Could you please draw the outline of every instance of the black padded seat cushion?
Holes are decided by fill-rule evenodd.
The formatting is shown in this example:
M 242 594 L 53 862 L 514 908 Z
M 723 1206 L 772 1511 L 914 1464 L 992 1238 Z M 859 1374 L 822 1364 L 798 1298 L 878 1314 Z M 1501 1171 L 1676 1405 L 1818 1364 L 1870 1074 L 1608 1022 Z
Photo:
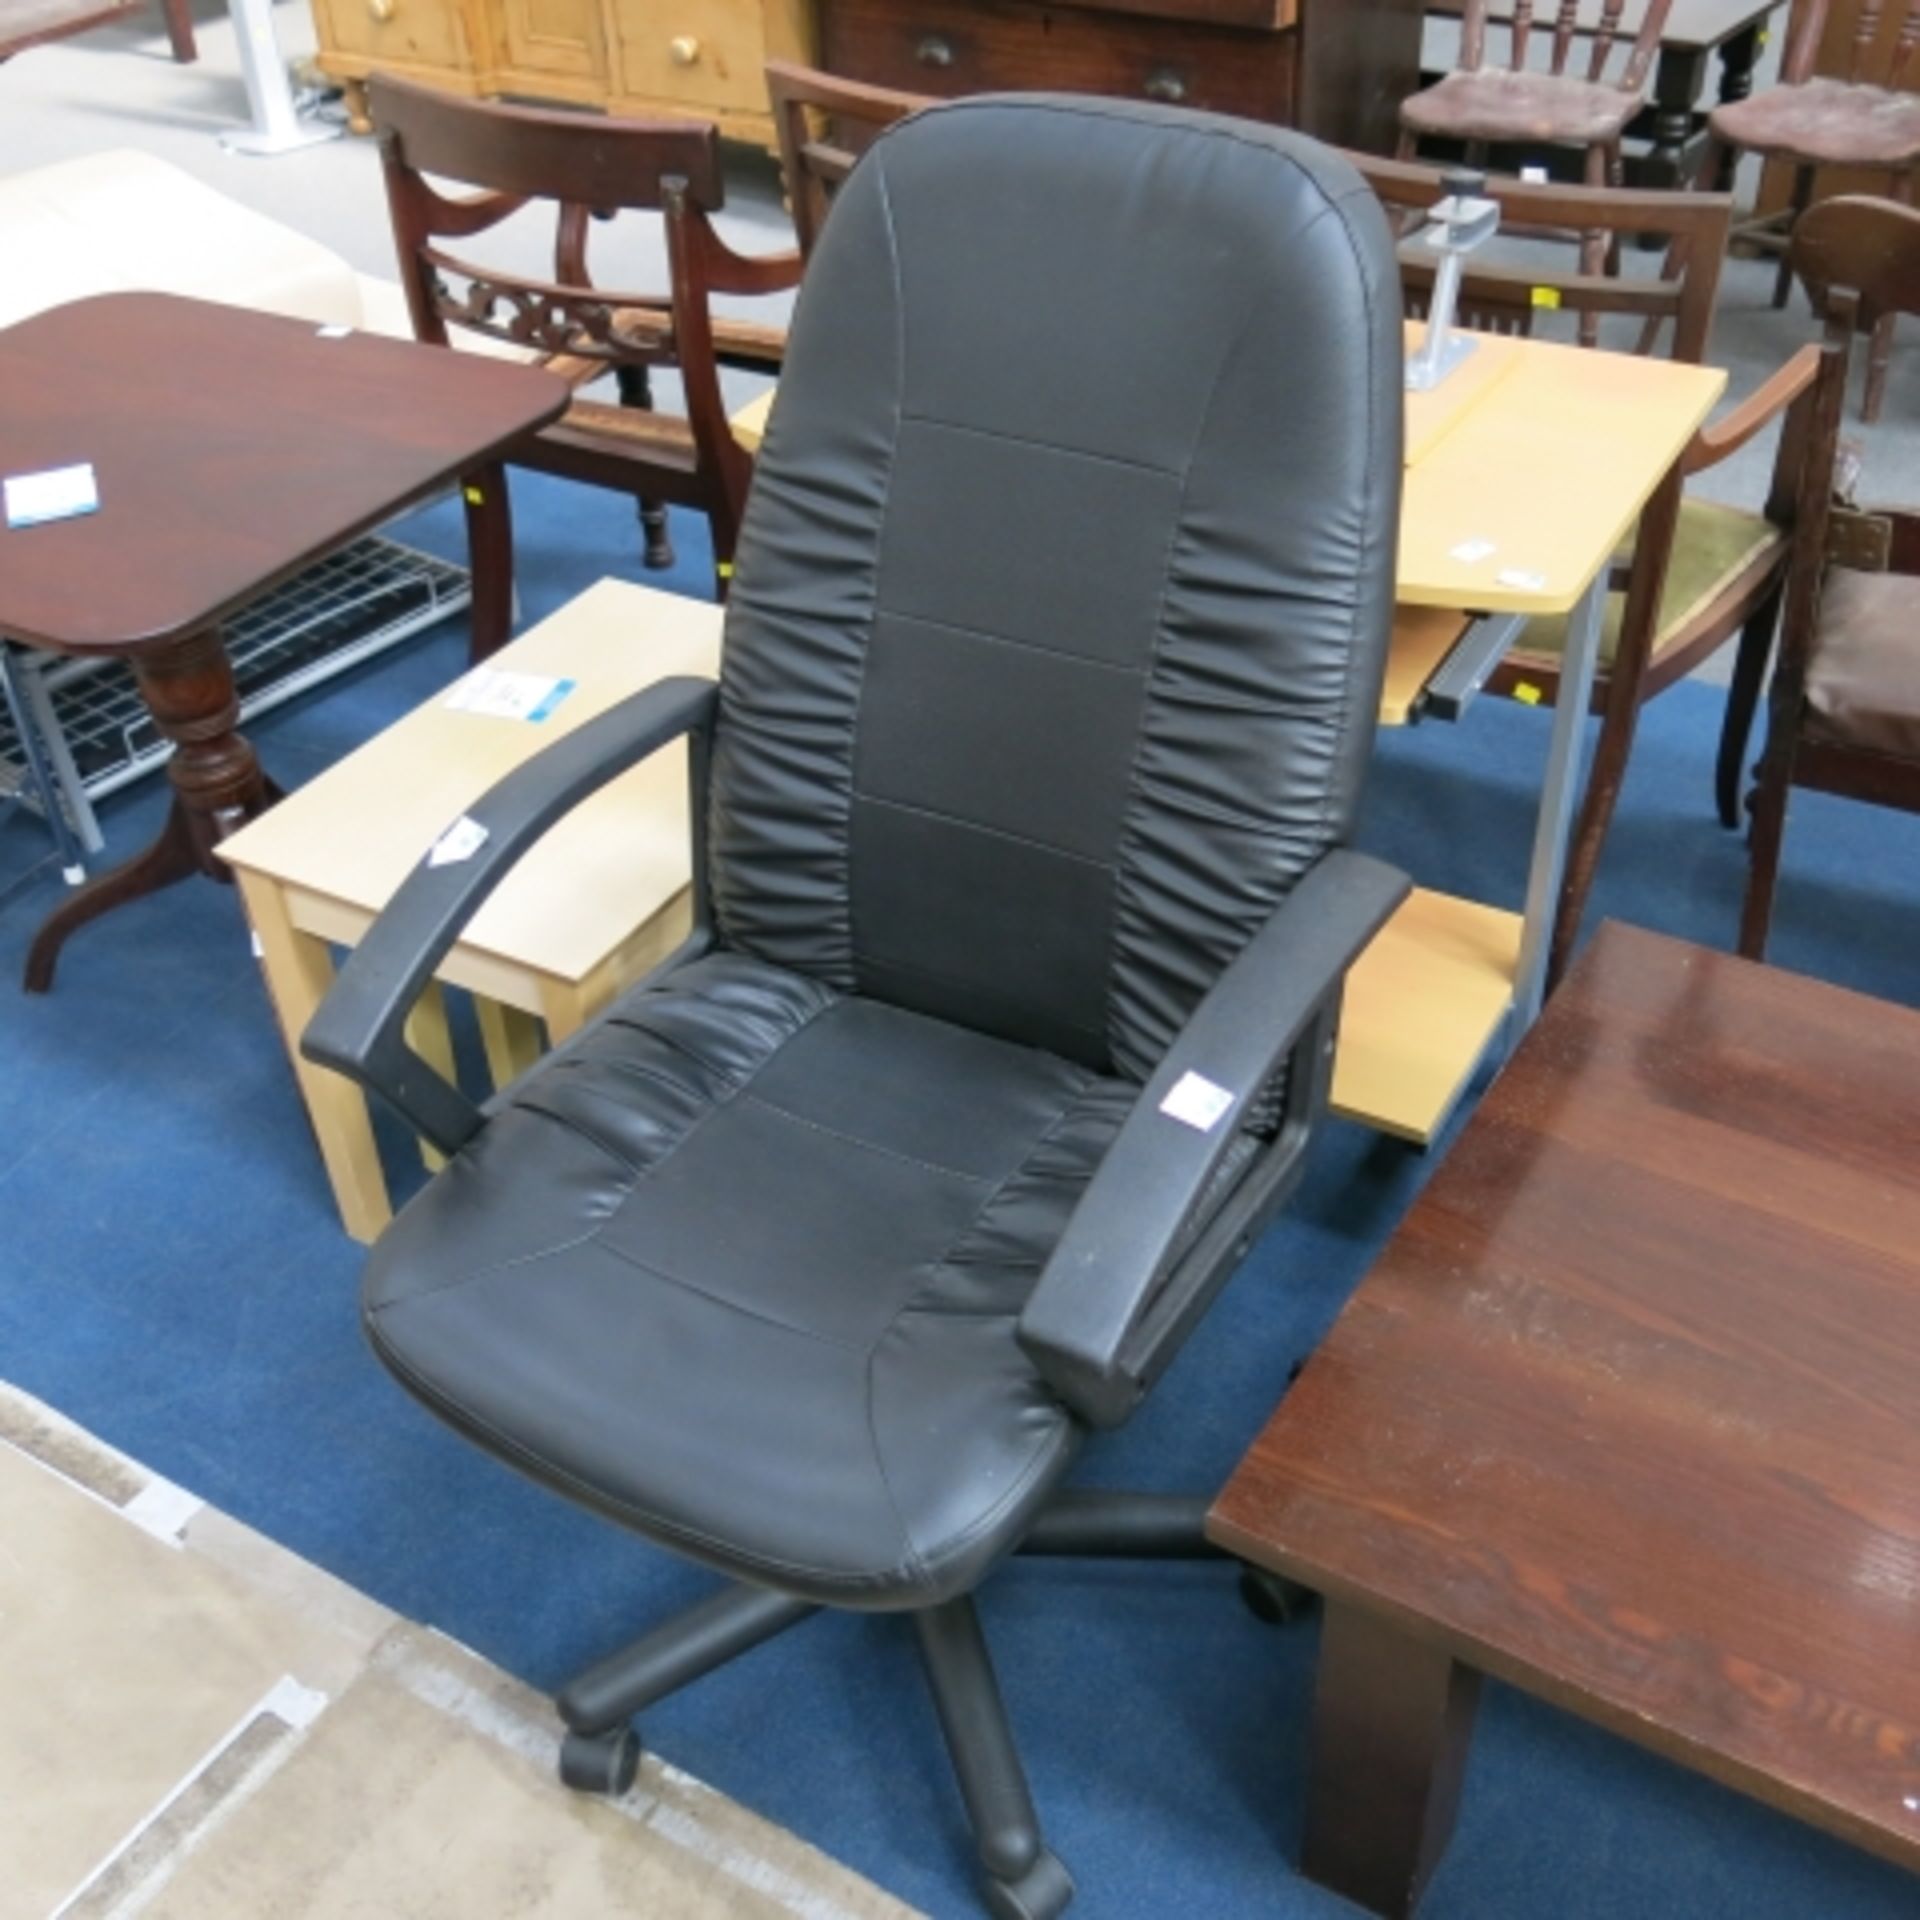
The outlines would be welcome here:
M 700 959 L 640 991 L 521 1082 L 481 1134 L 403 1213 L 374 1251 L 365 1286 L 366 1326 L 382 1358 L 435 1410 L 535 1477 L 727 1573 L 844 1606 L 921 1606 L 972 1586 L 1071 1461 L 1078 1431 L 1013 1338 L 1017 1313 L 1139 1089 L 1051 1055 L 855 996 L 733 952 Z

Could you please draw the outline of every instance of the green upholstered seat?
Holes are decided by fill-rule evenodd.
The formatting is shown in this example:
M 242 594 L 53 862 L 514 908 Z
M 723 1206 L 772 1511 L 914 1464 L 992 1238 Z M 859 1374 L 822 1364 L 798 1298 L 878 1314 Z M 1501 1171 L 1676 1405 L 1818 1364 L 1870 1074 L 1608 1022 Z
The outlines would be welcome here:
M 1655 657 L 1742 574 L 1785 540 L 1783 532 L 1759 513 L 1689 496 L 1683 500 L 1665 584 L 1654 650 Z M 1513 655 L 1556 664 L 1564 644 L 1565 616 L 1551 616 L 1530 621 Z M 1625 602 L 1624 591 L 1609 594 L 1599 655 L 1602 672 L 1610 667 L 1616 651 Z M 1616 566 L 1623 567 L 1632 559 L 1631 539 L 1616 556 Z

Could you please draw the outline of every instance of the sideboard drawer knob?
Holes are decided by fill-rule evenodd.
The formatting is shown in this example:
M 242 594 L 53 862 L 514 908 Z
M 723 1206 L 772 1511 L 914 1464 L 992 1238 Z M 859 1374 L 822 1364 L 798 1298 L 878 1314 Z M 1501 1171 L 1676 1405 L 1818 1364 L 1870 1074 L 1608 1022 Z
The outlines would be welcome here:
M 384 25 L 392 21 L 397 11 L 397 0 L 367 0 L 367 10 L 370 17 L 374 22 Z
M 669 50 L 672 61 L 678 66 L 690 67 L 698 63 L 701 52 L 701 43 L 697 37 L 690 35 L 680 35 L 671 40 Z
M 915 58 L 922 65 L 937 69 L 946 69 L 952 66 L 954 57 L 952 45 L 944 36 L 933 34 L 922 38 L 915 49 Z
M 1153 72 L 1145 82 L 1144 91 L 1149 99 L 1168 104 L 1180 104 L 1187 98 L 1187 85 L 1182 76 L 1172 68 L 1161 68 Z

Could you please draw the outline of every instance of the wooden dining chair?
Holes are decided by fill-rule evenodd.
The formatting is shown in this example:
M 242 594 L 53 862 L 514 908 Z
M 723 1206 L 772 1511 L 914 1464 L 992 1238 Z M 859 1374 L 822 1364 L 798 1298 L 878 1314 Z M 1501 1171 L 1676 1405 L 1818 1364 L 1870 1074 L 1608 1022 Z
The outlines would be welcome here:
M 1681 680 L 1737 635 L 1739 643 L 1716 760 L 1715 787 L 1722 820 L 1735 822 L 1747 744 L 1776 629 L 1796 510 L 1799 453 L 1819 356 L 1805 347 L 1723 418 L 1701 429 L 1647 507 L 1616 561 L 1591 701 L 1602 719 L 1568 861 L 1549 970 L 1556 980 L 1570 958 L 1626 771 L 1641 705 Z M 1576 187 L 1490 177 L 1484 191 L 1501 206 L 1503 228 L 1657 235 L 1667 242 L 1661 272 L 1643 279 L 1554 270 L 1532 260 L 1502 265 L 1474 255 L 1461 282 L 1459 323 L 1475 330 L 1528 336 L 1556 324 L 1606 344 L 1697 363 L 1705 356 L 1732 210 L 1727 196 Z M 1428 167 L 1352 154 L 1401 233 L 1402 287 L 1410 315 L 1424 315 L 1434 275 L 1434 254 L 1414 240 L 1421 214 L 1442 196 L 1442 174 Z M 1487 682 L 1489 691 L 1545 705 L 1557 699 L 1565 622 L 1535 619 Z M 1769 496 L 1756 511 L 1688 494 L 1685 480 L 1718 465 L 1784 418 Z M 1421 627 L 1412 621 L 1396 633 L 1396 645 L 1421 645 Z
M 825 219 L 830 199 L 874 134 L 934 102 L 931 97 L 844 79 L 818 69 L 780 60 L 765 63 L 765 77 L 777 135 L 788 202 L 802 255 L 810 254 Z
M 416 337 L 443 346 L 462 330 L 524 349 L 582 389 L 611 374 L 619 405 L 579 394 L 562 420 L 512 450 L 511 463 L 636 496 L 653 564 L 670 564 L 663 507 L 671 503 L 703 511 L 711 525 L 717 591 L 726 592 L 752 462 L 727 425 L 717 368 L 753 331 L 719 322 L 709 309 L 713 294 L 762 295 L 796 286 L 802 261 L 797 253 L 749 258 L 724 245 L 710 221 L 724 200 L 718 130 L 695 122 L 643 122 L 485 104 L 375 74 L 369 82 L 369 109 L 378 135 L 401 273 Z M 664 220 L 669 285 L 665 291 L 617 292 L 597 288 L 588 271 L 588 233 L 593 217 L 629 209 L 658 212 Z M 553 280 L 523 278 L 445 251 L 439 242 L 482 234 L 536 200 L 555 206 Z M 654 410 L 650 375 L 662 367 L 677 372 L 685 397 L 684 415 Z M 427 174 L 481 190 L 464 198 L 445 195 Z M 765 331 L 767 357 L 777 365 L 780 332 Z
M 1641 110 L 1646 79 L 1660 43 L 1672 0 L 1648 0 L 1637 34 L 1626 43 L 1619 32 L 1625 0 L 1602 0 L 1596 17 L 1583 18 L 1583 0 L 1561 0 L 1551 28 L 1547 70 L 1530 65 L 1529 54 L 1537 46 L 1532 0 L 1514 0 L 1509 30 L 1509 64 L 1505 70 L 1487 64 L 1488 0 L 1465 0 L 1459 67 L 1401 104 L 1399 159 L 1413 160 L 1423 137 L 1463 142 L 1470 160 L 1483 162 L 1492 145 L 1558 145 L 1582 151 L 1585 184 L 1619 187 L 1623 179 L 1621 146 L 1627 124 Z M 1602 227 L 1583 231 L 1580 270 L 1587 275 L 1618 272 L 1620 229 Z M 1585 74 L 1568 71 L 1577 39 L 1590 41 Z M 1592 344 L 1592 322 L 1582 310 L 1582 343 Z M 1606 74 L 1617 48 L 1623 49 L 1622 65 L 1610 79 Z
M 1851 345 L 1863 318 L 1920 311 L 1920 211 L 1885 200 L 1845 196 L 1812 207 L 1797 221 L 1787 259 L 1826 316 L 1807 444 L 1800 471 L 1797 521 L 1778 661 L 1770 695 L 1767 733 L 1751 800 L 1750 868 L 1739 938 L 1740 953 L 1763 959 L 1769 932 L 1790 790 L 1797 786 L 1920 813 L 1920 511 L 1858 511 L 1836 504 L 1834 480 Z
M 1844 79 L 1814 73 L 1828 13 L 1828 0 L 1797 0 L 1779 84 L 1713 110 L 1709 118 L 1709 144 L 1702 158 L 1702 180 L 1730 183 L 1741 151 L 1784 162 L 1793 168 L 1793 187 L 1788 208 L 1741 225 L 1740 237 L 1780 251 L 1773 305 L 1785 306 L 1794 276 L 1788 253 L 1792 228 L 1811 200 L 1820 169 L 1841 167 L 1884 175 L 1892 198 L 1909 202 L 1920 157 L 1920 97 L 1902 90 L 1914 72 L 1914 55 L 1920 47 L 1920 0 L 1907 0 L 1884 79 L 1868 79 L 1870 69 L 1881 62 L 1882 0 L 1860 0 Z M 1894 314 L 1863 315 L 1872 333 L 1861 418 L 1871 424 L 1880 414 L 1891 351 Z

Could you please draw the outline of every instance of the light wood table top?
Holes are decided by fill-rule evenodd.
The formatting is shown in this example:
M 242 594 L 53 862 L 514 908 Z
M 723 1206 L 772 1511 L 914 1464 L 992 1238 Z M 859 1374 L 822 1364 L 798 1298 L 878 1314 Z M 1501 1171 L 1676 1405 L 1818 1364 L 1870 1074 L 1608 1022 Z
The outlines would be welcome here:
M 1397 595 L 1402 604 L 1553 615 L 1570 611 L 1637 519 L 1648 496 L 1711 412 L 1727 385 L 1724 370 L 1526 339 L 1507 343 L 1513 362 L 1408 468 L 1402 504 Z M 1492 553 L 1461 558 L 1472 543 L 1492 543 Z
M 1920 1013 L 1613 923 L 1600 930 L 1216 1503 L 1209 1530 L 1225 1546 L 1328 1596 L 1306 1867 L 1377 1911 L 1402 1910 L 1425 1870 L 1426 1815 L 1445 1814 L 1446 1780 L 1422 1806 L 1400 1789 L 1446 1754 L 1460 1690 L 1449 1666 L 1493 1674 L 1908 1867 L 1920 1868 L 1920 1057 Z
M 483 670 L 569 677 L 575 685 L 547 720 L 535 722 L 456 710 L 445 690 L 334 765 L 221 845 L 223 859 L 370 916 L 378 912 L 440 834 L 486 791 L 534 753 L 631 694 L 671 675 L 717 673 L 722 610 L 714 605 L 607 579 L 493 656 Z M 591 797 L 550 832 L 480 909 L 458 944 L 559 979 L 579 980 L 689 883 L 690 865 L 685 747 L 676 741 Z

